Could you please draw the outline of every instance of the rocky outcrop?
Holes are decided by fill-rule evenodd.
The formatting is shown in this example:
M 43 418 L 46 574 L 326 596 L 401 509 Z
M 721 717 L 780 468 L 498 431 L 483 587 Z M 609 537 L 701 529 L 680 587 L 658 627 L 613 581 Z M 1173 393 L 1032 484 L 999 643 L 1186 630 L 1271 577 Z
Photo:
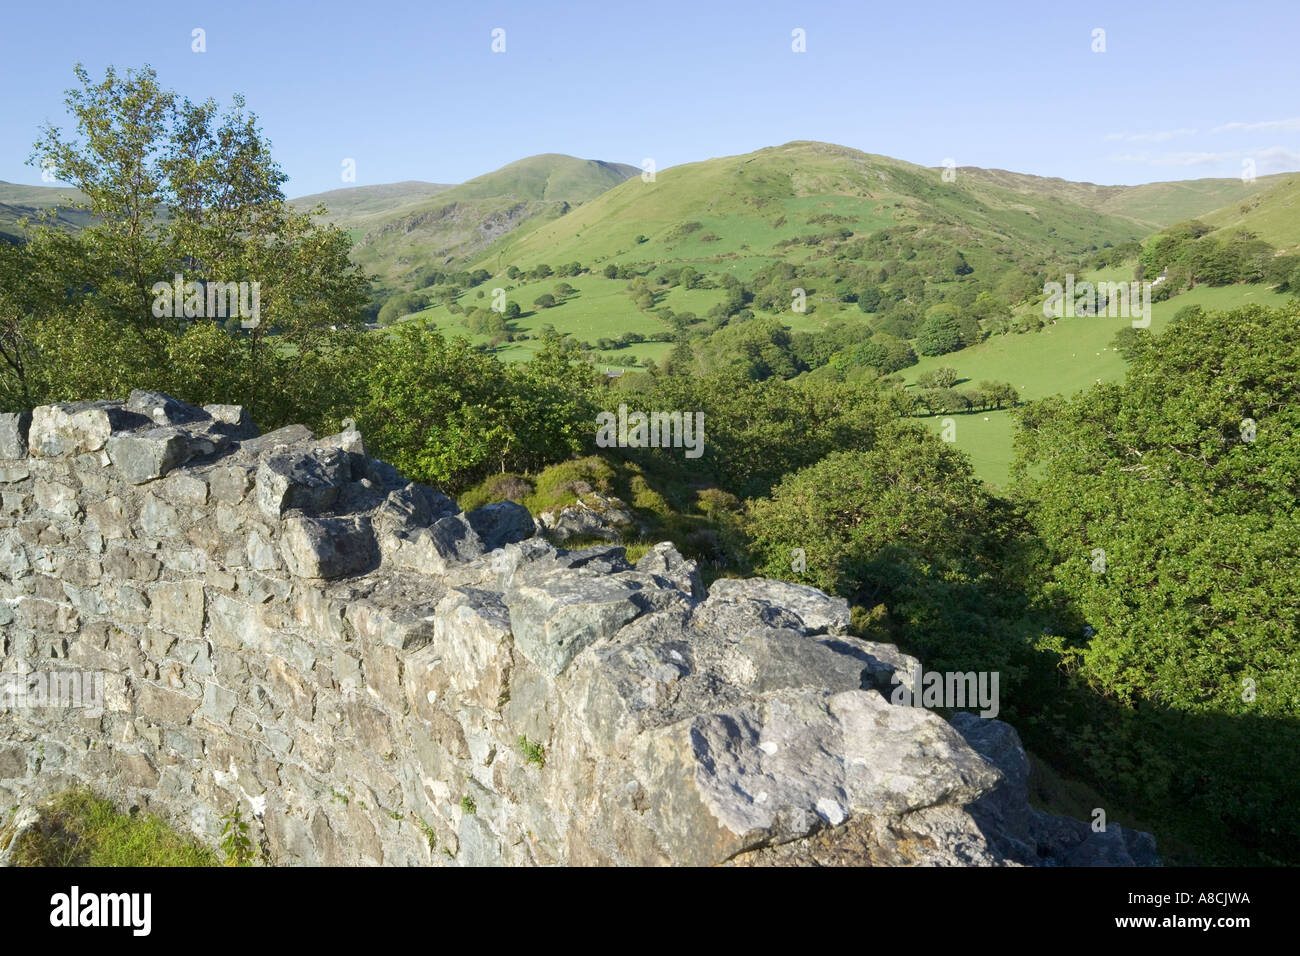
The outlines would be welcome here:
M 593 491 L 589 488 L 573 503 L 543 510 L 536 519 L 549 539 L 558 544 L 581 539 L 599 539 L 614 543 L 624 540 L 630 534 L 642 529 L 632 513 L 621 499 Z
M 706 593 L 693 563 L 662 543 L 633 564 L 618 545 L 564 551 L 537 536 L 528 511 L 508 501 L 465 514 L 449 499 L 367 456 L 355 430 L 320 439 L 297 425 L 259 436 L 237 407 L 193 408 L 161 394 L 137 392 L 129 400 L 52 406 L 0 418 L 0 653 L 11 705 L 0 713 L 0 805 L 14 807 L 83 781 L 125 805 L 140 805 L 213 842 L 223 813 L 239 802 L 272 862 L 299 864 L 1006 864 L 1155 862 L 1149 836 L 1050 817 L 1028 807 L 1025 756 L 1010 726 L 964 714 L 951 724 L 926 709 L 893 705 L 879 690 L 914 663 L 895 648 L 850 637 L 846 603 L 809 588 L 767 580 L 719 581 Z

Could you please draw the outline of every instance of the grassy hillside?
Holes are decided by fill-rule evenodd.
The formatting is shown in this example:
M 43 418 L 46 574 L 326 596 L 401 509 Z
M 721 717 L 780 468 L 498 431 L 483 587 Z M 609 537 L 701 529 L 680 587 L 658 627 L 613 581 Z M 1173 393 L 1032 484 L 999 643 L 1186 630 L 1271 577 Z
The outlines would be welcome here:
M 56 209 L 56 221 L 69 228 L 81 228 L 88 220 L 88 215 L 80 210 L 60 208 L 80 199 L 81 195 L 77 190 L 65 187 L 43 186 L 30 186 L 0 182 L 0 237 L 18 238 L 23 232 L 19 223 L 22 218 L 37 219 L 42 212 Z
M 1216 227 L 1224 233 L 1245 229 L 1283 251 L 1294 252 L 1300 250 L 1300 173 L 1267 177 L 1269 186 L 1266 190 L 1199 217 L 1205 222 Z
M 588 201 L 638 172 L 634 167 L 555 154 L 545 154 L 520 160 L 493 172 L 437 193 L 431 198 L 371 213 L 343 225 L 352 231 L 355 243 L 354 260 L 379 276 L 383 284 L 397 288 L 412 269 L 422 265 L 462 264 L 521 226 L 562 216 L 577 204 Z
M 596 274 L 607 265 L 632 265 L 652 276 L 669 265 L 690 265 L 705 275 L 731 275 L 745 281 L 776 260 L 804 268 L 855 256 L 845 242 L 803 243 L 808 234 L 836 230 L 858 237 L 897 227 L 917 227 L 914 235 L 940 239 L 961 250 L 980 277 L 1011 263 L 1060 265 L 1085 251 L 1142 237 L 1157 226 L 1199 215 L 1229 200 L 1249 210 L 1249 223 L 1274 240 L 1300 217 L 1287 214 L 1299 193 L 1300 176 L 1272 176 L 1248 185 L 1232 178 L 1113 188 L 995 171 L 960 169 L 955 182 L 945 183 L 939 171 L 821 143 L 796 142 L 754 153 L 667 169 L 649 183 L 634 178 L 562 218 L 513 233 L 497 244 L 479 264 L 494 272 L 504 263 L 522 268 L 577 260 Z M 967 388 L 985 380 L 1010 382 L 1027 401 L 1123 378 L 1127 365 L 1110 343 L 1127 319 L 1065 319 L 1036 332 L 993 336 L 980 345 L 922 360 L 901 374 L 911 388 L 920 374 L 939 366 L 955 367 Z M 528 315 L 511 327 L 532 336 L 545 322 L 595 346 L 597 336 L 654 331 L 655 317 L 632 309 L 625 281 L 591 277 L 577 296 Z M 998 486 L 1008 481 L 1013 427 L 1009 410 L 959 414 L 957 446 L 970 455 L 981 477 Z M 1155 306 L 1152 330 L 1159 331 L 1179 308 L 1194 304 L 1215 311 L 1253 302 L 1278 305 L 1287 298 L 1264 285 L 1201 287 Z M 836 321 L 875 322 L 839 295 L 813 295 L 808 313 L 776 312 L 787 329 L 815 333 Z M 660 358 L 671 346 L 635 342 L 621 349 L 598 351 L 601 363 L 627 365 L 624 356 Z M 554 283 L 550 280 L 514 287 L 509 294 L 526 306 Z M 463 321 L 440 308 L 425 313 L 448 332 L 464 332 Z M 1088 274 L 1094 280 L 1128 281 L 1132 263 Z M 702 314 L 711 304 L 703 296 L 697 304 L 657 301 L 654 306 Z M 502 358 L 523 358 L 531 351 L 529 340 L 501 345 Z M 1041 297 L 1035 294 L 1013 311 L 1041 310 Z M 927 420 L 938 430 L 944 415 Z
M 405 181 L 397 183 L 344 188 L 300 197 L 290 201 L 290 205 L 301 211 L 306 211 L 321 203 L 328 208 L 324 220 L 338 225 L 347 230 L 362 228 L 397 214 L 398 210 L 417 205 L 454 186 L 446 184 L 439 184 L 420 181 Z
M 822 142 L 795 142 L 749 154 L 683 165 L 659 172 L 652 183 L 633 178 L 561 219 L 517 232 L 491 249 L 479 263 L 489 269 L 499 262 L 525 267 L 541 262 L 580 261 L 585 265 L 632 262 L 699 262 L 709 269 L 742 273 L 748 258 L 801 259 L 810 255 L 798 247 L 781 246 L 808 234 L 843 228 L 862 235 L 907 222 L 950 232 L 956 241 L 1004 243 L 1026 251 L 1033 246 L 1074 251 L 1139 237 L 1143 231 L 1129 221 L 1097 213 L 1053 195 L 1028 195 L 968 176 L 946 184 L 935 170 Z
M 562 154 L 541 154 L 513 162 L 493 172 L 470 180 L 455 189 L 457 198 L 471 199 L 510 196 L 527 199 L 578 203 L 592 199 L 640 172 L 638 168 L 629 165 L 592 160 L 582 160 Z
M 906 293 L 921 315 L 937 298 L 958 303 L 961 289 L 1003 292 L 1006 271 L 1055 275 L 1098 251 L 1143 238 L 1154 224 L 1186 219 L 1231 199 L 1263 227 L 1285 228 L 1300 177 L 1282 175 L 1247 184 L 1227 179 L 1113 188 L 989 170 L 961 169 L 954 182 L 944 182 L 941 171 L 823 143 L 796 143 L 664 170 L 650 183 L 636 175 L 566 213 L 512 229 L 484 250 L 475 264 L 495 275 L 489 283 L 417 314 L 450 335 L 465 335 L 509 362 L 531 356 L 546 326 L 588 344 L 598 365 L 633 370 L 665 359 L 684 330 L 671 314 L 695 316 L 684 326 L 689 340 L 708 355 L 710 333 L 730 323 L 733 331 L 754 317 L 775 316 L 790 332 L 818 333 L 837 324 L 880 328 L 883 312 L 867 313 L 846 293 L 860 290 L 861 276 L 879 272 L 880 289 L 899 284 L 891 269 L 913 270 L 925 289 Z M 1097 382 L 1122 380 L 1127 365 L 1110 343 L 1126 319 L 1064 319 L 1035 332 L 993 335 L 978 345 L 921 360 L 900 373 L 910 389 L 923 372 L 945 365 L 957 370 L 966 389 L 986 380 L 1008 382 L 1027 400 L 1081 390 Z M 958 414 L 957 446 L 971 457 L 981 478 L 1005 486 L 1011 458 L 1013 416 L 1006 410 Z M 485 195 L 497 188 L 514 190 L 519 203 L 544 203 L 557 193 L 554 176 L 540 176 L 549 157 L 535 157 L 437 197 L 436 205 L 459 196 L 463 206 L 438 205 L 444 216 L 470 215 L 476 203 L 501 202 Z M 1287 298 L 1264 284 L 1198 288 L 1156 306 L 1151 330 L 1159 332 L 1179 308 L 1195 304 L 1214 311 L 1250 303 L 1279 304 Z M 786 282 L 809 287 L 808 310 L 800 314 L 760 296 L 775 264 L 794 270 Z M 494 286 L 525 310 L 501 332 L 472 331 L 471 311 L 488 308 Z M 724 280 L 738 279 L 759 297 L 729 320 L 710 312 L 729 297 Z M 1012 317 L 1041 310 L 1041 280 L 1032 288 L 1015 284 L 1006 295 Z M 582 276 L 505 279 L 505 266 L 526 269 L 578 261 Z M 657 285 L 655 278 L 687 264 L 701 274 L 698 286 Z M 936 272 L 939 257 L 959 250 L 973 269 L 965 277 Z M 1131 279 L 1132 261 L 1085 274 L 1094 281 Z M 633 275 L 647 276 L 653 304 L 637 306 Z M 557 296 L 551 308 L 533 304 L 544 293 Z M 627 333 L 648 340 L 610 344 Z M 606 279 L 610 266 L 632 271 Z M 946 415 L 926 420 L 937 429 Z M 556 294 L 562 281 L 574 291 Z
M 1163 228 L 1176 222 L 1201 217 L 1206 213 L 1221 206 L 1242 201 L 1261 194 L 1277 183 L 1283 181 L 1287 174 L 1259 177 L 1254 183 L 1244 183 L 1239 178 L 1198 180 L 1154 183 L 1122 188 L 1122 192 L 1110 198 L 1099 207 L 1101 211 L 1130 217 L 1158 228 Z
M 1237 203 L 1263 193 L 1288 177 L 1286 173 L 1259 178 L 1253 183 L 1245 183 L 1238 179 L 1207 179 L 1153 183 L 1134 186 L 1107 186 L 1034 176 L 1001 170 L 964 167 L 957 170 L 959 178 L 970 178 L 1027 195 L 1051 196 L 1107 215 L 1127 218 L 1153 232 L 1182 220 L 1196 218 L 1231 203 Z

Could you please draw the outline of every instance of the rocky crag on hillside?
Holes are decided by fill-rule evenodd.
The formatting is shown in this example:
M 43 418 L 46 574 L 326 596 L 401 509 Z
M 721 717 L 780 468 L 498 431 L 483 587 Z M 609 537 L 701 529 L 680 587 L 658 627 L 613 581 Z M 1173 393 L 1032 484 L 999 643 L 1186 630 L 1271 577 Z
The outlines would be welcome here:
M 1003 722 L 892 705 L 879 690 L 912 661 L 893 647 L 849 637 L 847 605 L 814 589 L 768 580 L 719 580 L 706 593 L 693 563 L 662 543 L 632 565 L 617 545 L 563 551 L 544 541 L 528 511 L 508 501 L 463 514 L 450 499 L 367 456 L 355 430 L 320 439 L 298 425 L 260 436 L 237 406 L 191 407 L 159 393 L 134 392 L 127 401 L 54 405 L 0 418 L 0 670 L 10 675 L 101 674 L 102 708 L 22 705 L 0 712 L 0 807 L 23 806 L 80 782 L 215 843 L 221 815 L 240 804 L 268 861 L 289 864 L 1145 864 L 1157 862 L 1151 837 L 1113 825 L 1098 834 L 1086 823 L 1038 813 L 1026 800 L 1026 758 L 1014 730 Z

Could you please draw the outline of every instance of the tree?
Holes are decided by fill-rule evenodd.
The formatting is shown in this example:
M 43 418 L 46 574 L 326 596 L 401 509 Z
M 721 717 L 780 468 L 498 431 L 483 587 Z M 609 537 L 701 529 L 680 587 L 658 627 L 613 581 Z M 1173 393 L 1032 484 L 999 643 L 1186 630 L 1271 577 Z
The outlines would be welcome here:
M 28 245 L 0 242 L 0 360 L 4 374 L 0 374 L 0 411 L 29 409 L 34 403 L 32 392 L 34 384 L 29 377 L 29 368 L 37 359 L 27 335 L 27 317 L 38 309 L 34 299 L 37 290 L 25 280 L 37 270 Z
M 1020 403 L 1019 394 L 1015 387 L 1008 383 L 984 380 L 979 383 L 978 391 L 985 399 L 987 404 L 992 404 L 995 408 L 1012 407 Z
M 551 308 L 558 304 L 555 296 L 549 293 L 544 293 L 536 298 L 532 304 L 540 308 Z
M 65 99 L 76 128 L 43 127 L 30 161 L 81 190 L 90 223 L 74 235 L 40 222 L 31 231 L 31 271 L 24 280 L 26 339 L 40 342 L 38 369 L 29 363 L 23 372 L 31 400 L 80 399 L 122 394 L 134 387 L 164 387 L 193 402 L 212 401 L 215 388 L 232 389 L 220 400 L 247 404 L 264 427 L 289 419 L 318 422 L 333 399 L 309 378 L 322 375 L 322 363 L 354 361 L 369 284 L 363 272 L 349 262 L 350 239 L 335 227 L 318 223 L 318 213 L 295 213 L 280 190 L 286 177 L 271 157 L 253 115 L 239 96 L 224 113 L 213 100 L 196 104 L 160 87 L 152 68 L 120 74 L 110 67 L 98 83 L 79 64 L 75 72 L 79 85 Z M 224 331 L 230 317 L 229 283 L 246 283 L 243 304 L 258 308 L 257 324 L 243 323 L 227 349 L 203 333 L 188 344 L 182 340 L 198 326 Z M 185 284 L 178 302 L 154 289 L 171 291 L 177 274 Z M 271 333 L 290 348 L 262 348 Z M 120 356 L 95 368 L 94 353 Z M 221 367 L 203 367 L 203 361 L 220 361 Z M 341 364 L 325 376 L 345 373 Z
M 1111 345 L 1127 362 L 1131 362 L 1151 340 L 1151 336 L 1146 330 L 1125 326 L 1118 331 L 1112 339 Z
M 973 268 L 967 262 L 963 254 L 959 251 L 953 250 L 944 257 L 943 264 L 943 274 L 948 275 L 964 276 L 974 272 Z
M 936 368 L 921 374 L 917 378 L 917 384 L 924 388 L 950 388 L 958 382 L 959 376 L 956 370 L 950 367 L 945 366 Z
M 922 391 L 918 397 L 918 405 L 926 410 L 928 414 L 941 414 L 966 411 L 969 407 L 969 402 L 962 394 L 950 388 L 929 388 Z
M 427 307 L 429 303 L 429 296 L 421 292 L 409 292 L 396 295 L 389 298 L 380 309 L 377 320 L 380 325 L 388 326 L 407 315 L 420 311 Z
M 455 491 L 495 465 L 507 443 L 506 428 L 503 424 L 506 388 L 505 372 L 498 361 L 473 349 L 465 339 L 447 340 L 435 330 L 408 323 L 399 325 L 369 373 L 358 421 L 372 450 L 415 479 L 430 482 Z
M 997 570 L 997 559 L 1024 532 L 1017 518 L 999 505 L 973 475 L 967 458 L 920 426 L 893 417 L 849 451 L 836 451 L 780 480 L 767 497 L 749 501 L 745 521 L 757 573 L 808 584 L 845 597 L 855 607 L 867 610 L 881 606 L 896 630 L 891 636 L 924 654 L 926 667 L 957 670 L 979 669 L 997 660 L 1014 684 L 1024 674 L 1027 652 L 1011 629 L 1000 622 L 1019 614 L 1024 602 L 1015 583 Z M 792 572 L 789 557 L 793 548 L 804 549 L 807 570 Z
M 1126 382 L 1097 386 L 1074 398 L 1035 403 L 1025 417 L 1015 469 L 1043 550 L 1032 571 L 1060 614 L 1052 632 L 1063 665 L 1097 697 L 1113 703 L 1123 720 L 1096 715 L 1057 742 L 1067 758 L 1100 771 L 1120 765 L 1142 767 L 1141 780 L 1110 776 L 1120 792 L 1146 801 L 1161 793 L 1204 828 L 1227 831 L 1229 841 L 1272 861 L 1300 858 L 1300 820 L 1275 813 L 1300 773 L 1300 616 L 1300 516 L 1294 502 L 1300 482 L 1300 449 L 1292 439 L 1300 425 L 1300 384 L 1295 359 L 1300 353 L 1300 302 L 1274 309 L 1251 305 L 1209 317 L 1178 320 L 1133 358 Z
M 556 334 L 543 335 L 542 344 L 527 362 L 507 365 L 505 373 L 512 393 L 505 412 L 509 437 L 500 460 L 500 470 L 533 470 L 582 452 L 594 443 L 597 371 L 582 355 L 577 344 Z
M 945 311 L 929 314 L 922 325 L 917 338 L 917 350 L 920 354 L 930 356 L 943 354 L 959 349 L 962 345 L 962 340 L 959 322 L 956 316 Z
M 692 361 L 688 365 L 689 347 L 678 345 L 670 355 L 669 364 L 688 373 L 658 376 L 644 398 L 645 407 L 701 411 L 705 415 L 707 442 L 706 455 L 689 465 L 691 476 L 710 475 L 720 486 L 737 495 L 765 494 L 786 473 L 806 466 L 842 447 L 860 447 L 872 441 L 880 424 L 894 416 L 879 400 L 874 386 L 798 384 L 776 377 L 754 382 L 744 367 L 728 367 L 700 374 Z M 659 455 L 665 462 L 681 462 L 680 452 Z

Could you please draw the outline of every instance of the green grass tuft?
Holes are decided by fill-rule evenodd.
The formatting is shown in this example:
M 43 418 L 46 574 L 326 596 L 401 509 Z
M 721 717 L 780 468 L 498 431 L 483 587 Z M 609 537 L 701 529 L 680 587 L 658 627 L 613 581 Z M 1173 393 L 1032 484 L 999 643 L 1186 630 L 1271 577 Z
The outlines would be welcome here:
M 205 867 L 223 865 L 217 853 L 169 827 L 164 821 L 154 815 L 119 812 L 110 801 L 96 796 L 86 789 L 74 789 L 57 796 L 42 808 L 42 822 L 19 837 L 13 854 L 17 866 L 44 867 L 90 866 L 95 867 Z

